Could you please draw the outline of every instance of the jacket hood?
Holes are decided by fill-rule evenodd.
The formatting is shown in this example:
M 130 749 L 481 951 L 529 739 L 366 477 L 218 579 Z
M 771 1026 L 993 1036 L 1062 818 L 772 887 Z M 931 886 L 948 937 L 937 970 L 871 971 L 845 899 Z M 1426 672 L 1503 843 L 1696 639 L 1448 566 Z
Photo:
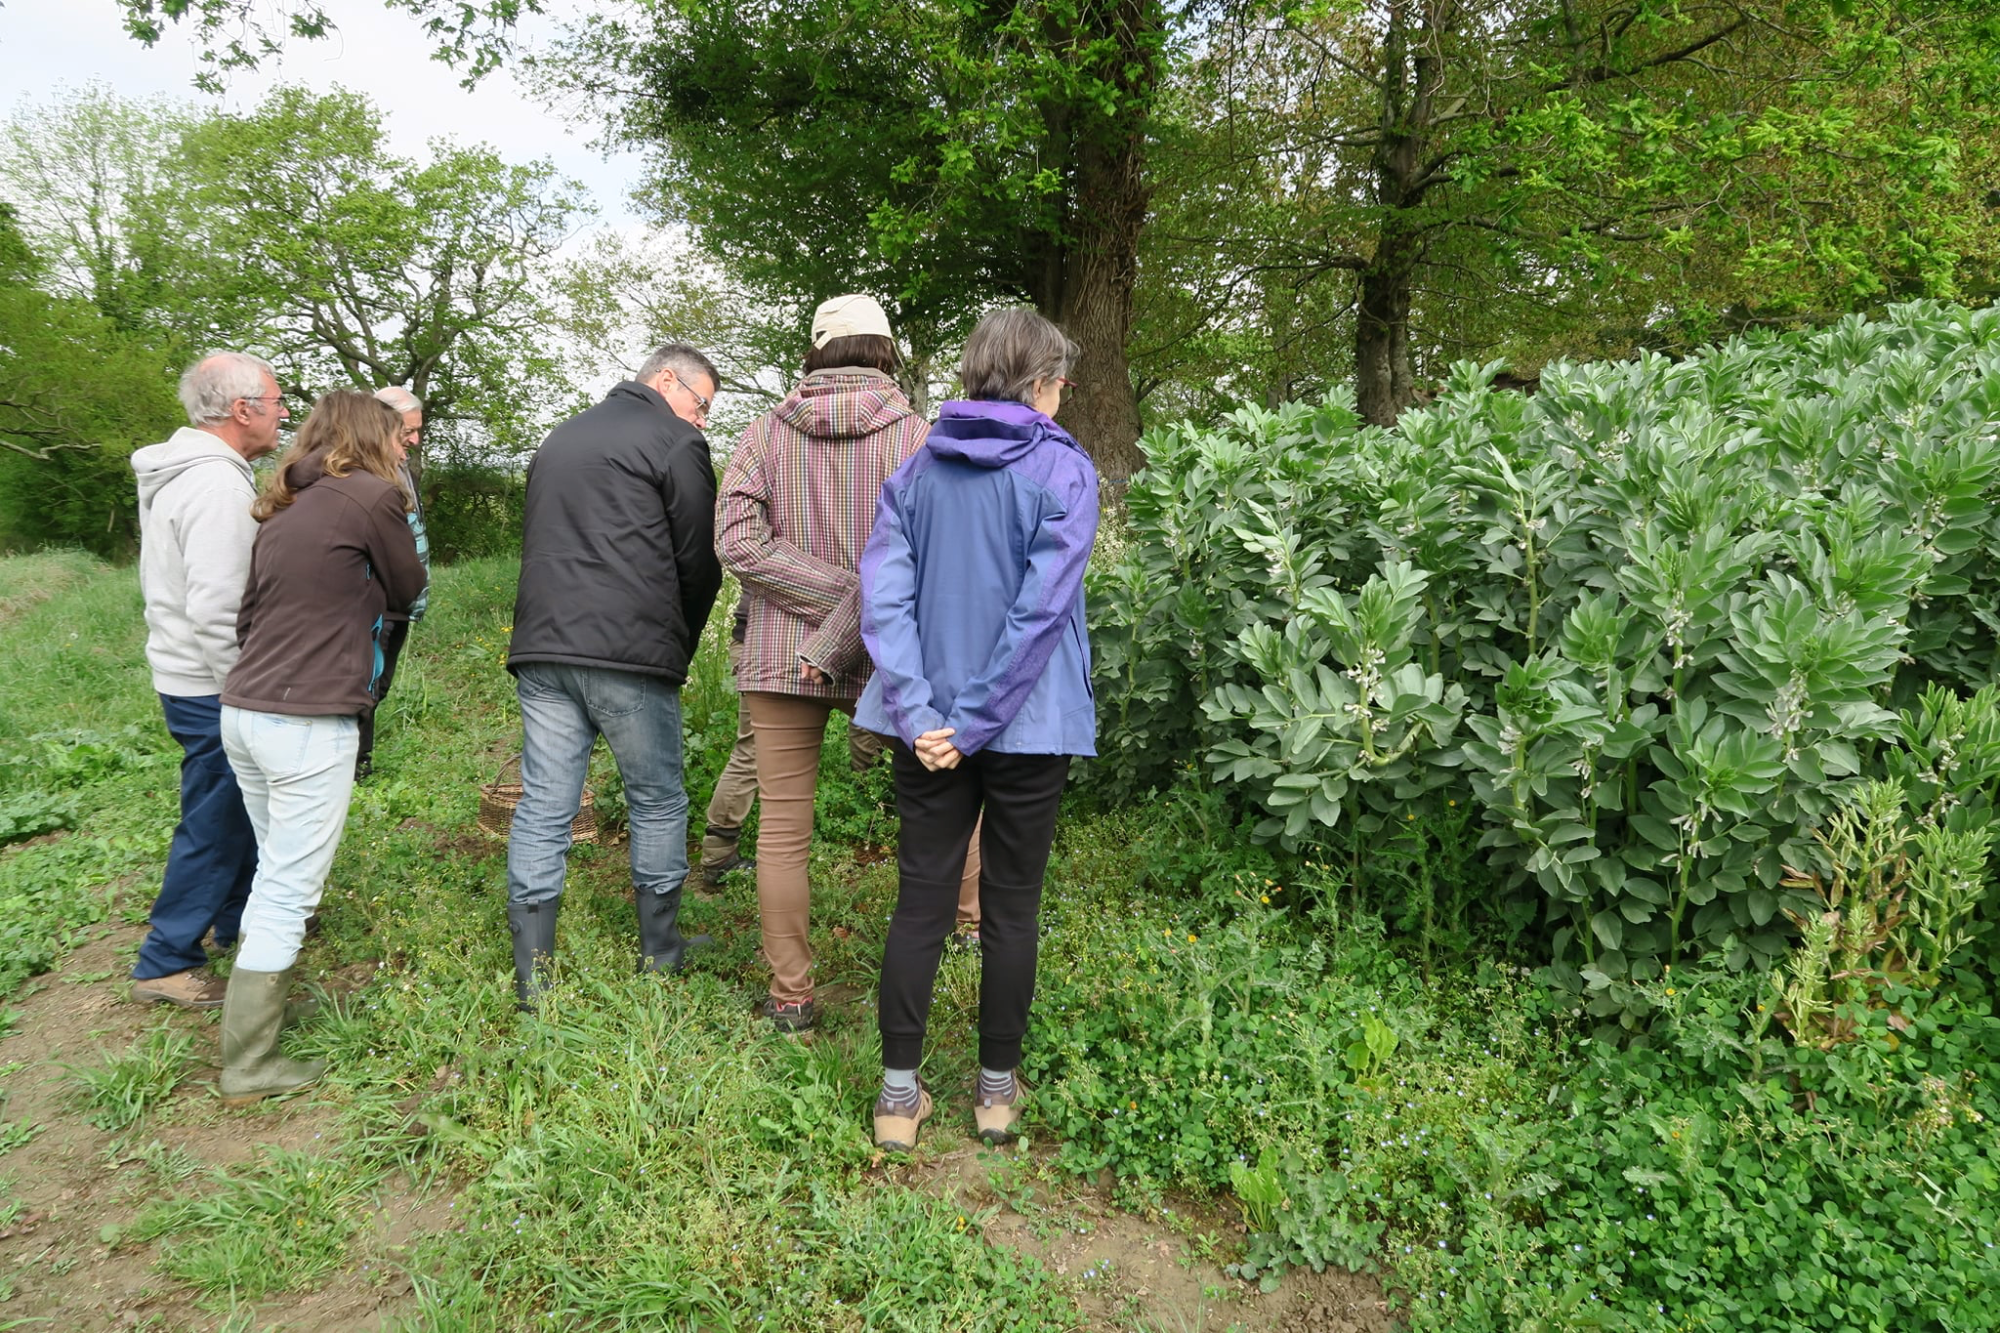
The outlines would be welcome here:
M 987 468 L 1005 468 L 1028 456 L 1043 439 L 1052 438 L 1081 453 L 1081 446 L 1060 426 L 1044 414 L 1026 405 L 1007 401 L 979 400 L 945 402 L 925 444 L 936 455 Z
M 902 390 L 891 377 L 873 369 L 857 368 L 831 368 L 811 373 L 772 413 L 776 420 L 810 438 L 843 439 L 868 436 L 914 414 Z
M 285 484 L 295 493 L 312 486 L 324 477 L 325 453 L 316 451 L 300 458 L 286 467 Z
M 149 507 L 156 494 L 168 484 L 194 469 L 213 466 L 234 467 L 246 480 L 254 477 L 249 463 L 214 434 L 191 427 L 181 427 L 167 441 L 136 450 L 129 459 L 136 476 L 140 505 Z

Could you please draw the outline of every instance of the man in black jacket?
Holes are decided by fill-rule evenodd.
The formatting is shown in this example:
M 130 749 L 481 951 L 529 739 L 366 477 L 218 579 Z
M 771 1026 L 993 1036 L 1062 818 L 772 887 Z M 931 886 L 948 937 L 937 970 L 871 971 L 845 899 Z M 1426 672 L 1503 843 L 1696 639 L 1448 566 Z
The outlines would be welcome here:
M 519 1001 L 528 1009 L 543 985 L 535 961 L 551 957 L 570 838 L 596 735 L 603 734 L 618 766 L 626 793 L 642 970 L 677 971 L 689 945 L 676 926 L 681 893 L 688 870 L 679 693 L 722 580 L 712 537 L 717 484 L 702 429 L 719 380 L 712 362 L 687 343 L 668 343 L 651 352 L 636 378 L 616 385 L 602 402 L 554 429 L 528 470 L 521 571 L 507 668 L 515 675 L 523 722 L 522 797 L 514 815 L 508 853 L 509 912 Z

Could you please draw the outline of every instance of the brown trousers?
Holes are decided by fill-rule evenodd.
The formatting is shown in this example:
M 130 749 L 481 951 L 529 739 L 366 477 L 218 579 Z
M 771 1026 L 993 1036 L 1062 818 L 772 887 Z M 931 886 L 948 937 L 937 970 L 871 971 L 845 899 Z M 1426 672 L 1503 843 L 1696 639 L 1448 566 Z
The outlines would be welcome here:
M 808 941 L 810 894 L 808 867 L 818 770 L 826 723 L 835 709 L 851 715 L 854 702 L 817 699 L 766 692 L 745 692 L 741 701 L 754 729 L 758 795 L 762 802 L 757 850 L 757 884 L 764 954 L 773 972 L 770 995 L 787 1004 L 812 997 L 811 954 Z M 976 831 L 962 874 L 957 916 L 961 922 L 978 922 L 979 855 Z M 850 756 L 859 759 L 864 749 L 879 753 L 880 742 L 870 748 L 865 740 L 859 748 L 851 744 Z M 850 728 L 850 737 L 869 735 Z
M 708 867 L 727 861 L 736 852 L 738 837 L 757 797 L 757 775 L 754 733 L 748 709 L 739 698 L 737 734 L 731 752 L 706 808 L 705 825 L 708 831 L 702 844 L 702 865 Z M 732 667 L 741 645 L 731 644 Z M 719 836 L 717 830 L 726 831 L 727 836 Z

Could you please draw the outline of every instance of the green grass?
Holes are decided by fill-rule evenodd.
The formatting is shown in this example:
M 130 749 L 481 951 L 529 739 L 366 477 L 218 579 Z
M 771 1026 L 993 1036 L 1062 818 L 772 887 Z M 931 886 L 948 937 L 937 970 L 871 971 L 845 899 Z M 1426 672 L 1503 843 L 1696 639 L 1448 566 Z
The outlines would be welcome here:
M 1322 1264 L 1379 1270 L 1412 1328 L 1484 1333 L 1499 1328 L 1970 1330 L 2000 1320 L 2000 1262 L 1984 1238 L 2000 1226 L 2000 1036 L 1975 977 L 1959 978 L 1924 1021 L 1821 1055 L 1777 1040 L 1756 978 L 1677 977 L 1646 1045 L 1620 1051 L 1588 1040 L 1570 1002 L 1447 928 L 1398 937 L 1382 919 L 1430 920 L 1407 904 L 1360 901 L 1332 868 L 1249 844 L 1217 793 L 1180 791 L 1121 810 L 1071 803 L 1049 871 L 1039 995 L 1028 1045 L 1031 1141 L 1052 1153 L 1007 1158 L 993 1196 L 1039 1216 L 1065 1180 L 1110 1174 L 1118 1200 L 1215 1257 L 1206 1280 L 1242 1292 Z M 895 890 L 893 817 L 885 773 L 850 774 L 838 726 L 829 729 L 813 858 L 816 982 L 855 988 L 808 1041 L 776 1035 L 754 1013 L 764 988 L 752 886 L 686 904 L 687 925 L 721 941 L 677 979 L 638 976 L 625 847 L 578 847 L 563 902 L 554 986 L 538 1016 L 514 1013 L 502 845 L 473 831 L 478 788 L 519 743 L 510 681 L 501 667 L 515 571 L 497 559 L 445 567 L 380 722 L 376 778 L 358 790 L 305 972 L 361 967 L 369 980 L 287 1035 L 292 1051 L 331 1062 L 317 1097 L 340 1117 L 323 1151 L 263 1150 L 252 1163 L 216 1172 L 147 1147 L 141 1208 L 116 1243 L 140 1245 L 217 1318 L 239 1319 L 241 1304 L 393 1269 L 414 1285 L 408 1329 L 1078 1329 L 1082 1285 L 983 1239 L 989 1219 L 877 1165 L 867 1124 L 879 1052 L 870 997 Z M 61 956 L 82 925 L 144 908 L 174 820 L 174 756 L 143 669 L 138 602 L 127 571 L 99 569 L 17 615 L 0 673 L 0 796 L 70 810 L 71 826 L 0 851 L 0 997 Z M 916 1160 L 967 1146 L 978 958 L 948 954 L 940 974 L 925 1074 L 943 1102 Z M 83 1072 L 85 1114 L 154 1131 L 191 1052 L 166 1026 Z M 735 732 L 718 612 L 683 696 L 693 828 Z M 392 1258 L 374 1221 L 390 1189 L 439 1200 L 450 1219 Z M 1249 1229 L 1189 1217 L 1187 1196 L 1208 1197 Z M 1192 1326 L 1205 1316 L 1148 1309 L 1141 1327 Z M 613 774 L 601 754 L 592 781 L 615 809 Z M 283 1108 L 240 1117 L 252 1137 Z
M 113 1133 L 130 1127 L 170 1097 L 186 1072 L 194 1046 L 194 1036 L 163 1024 L 144 1033 L 121 1055 L 106 1054 L 101 1064 L 67 1066 L 76 1086 L 77 1098 L 90 1123 Z
M 355 1169 L 345 1157 L 309 1155 L 265 1147 L 252 1165 L 199 1180 L 197 1191 L 183 1200 L 156 1205 L 143 1214 L 128 1237 L 136 1241 L 161 1240 L 160 1268 L 205 1293 L 222 1308 L 280 1291 L 310 1288 L 344 1266 L 374 1179 L 366 1168 Z
M 6 571 L 6 582 L 0 589 L 0 625 L 4 625 L 31 607 L 99 577 L 106 568 L 102 562 L 82 551 L 61 550 L 16 556 L 0 556 Z
M 563 905 L 557 985 L 540 1019 L 513 1012 L 502 845 L 474 832 L 478 788 L 518 746 L 518 716 L 502 661 L 514 586 L 513 564 L 486 560 L 445 568 L 378 724 L 377 778 L 357 790 L 307 971 L 383 961 L 370 984 L 287 1036 L 295 1051 L 332 1060 L 325 1090 L 350 1127 L 343 1143 L 321 1156 L 266 1151 L 255 1164 L 172 1184 L 122 1239 L 155 1245 L 160 1267 L 219 1312 L 278 1291 L 308 1289 L 361 1262 L 366 1217 L 391 1172 L 449 1190 L 464 1227 L 422 1239 L 413 1272 L 423 1328 L 759 1326 L 757 1312 L 787 1310 L 787 1327 L 1073 1327 L 1076 1315 L 1065 1288 L 1033 1264 L 987 1246 L 956 1206 L 873 1178 L 867 1116 L 877 1064 L 871 1011 L 855 1004 L 809 1043 L 775 1035 L 760 1019 L 754 892 L 741 882 L 720 902 L 687 901 L 687 922 L 726 941 L 685 978 L 638 977 L 625 846 L 577 848 Z M 97 568 L 79 585 L 24 610 L 9 632 L 23 647 L 0 672 L 0 794 L 64 798 L 76 810 L 71 831 L 0 854 L 0 968 L 0 994 L 58 958 L 79 926 L 147 900 L 174 820 L 173 758 L 143 666 L 143 623 L 130 571 Z M 893 892 L 893 868 L 855 865 L 851 844 L 883 841 L 892 825 L 885 772 L 851 775 L 836 726 L 824 771 L 827 832 L 813 850 L 820 980 L 870 985 Z M 683 693 L 693 829 L 735 733 L 720 611 Z M 137 1122 L 173 1088 L 188 1055 L 184 1037 L 171 1050 L 148 1034 L 129 1053 L 77 1071 L 88 1113 L 120 1128 Z M 957 1026 L 944 1066 L 967 1068 L 968 1007 L 941 1003 L 939 1019 Z M 615 810 L 615 772 L 600 749 L 592 784 Z M 941 1124 L 941 1145 L 964 1137 Z M 944 991 L 970 994 L 965 976 Z

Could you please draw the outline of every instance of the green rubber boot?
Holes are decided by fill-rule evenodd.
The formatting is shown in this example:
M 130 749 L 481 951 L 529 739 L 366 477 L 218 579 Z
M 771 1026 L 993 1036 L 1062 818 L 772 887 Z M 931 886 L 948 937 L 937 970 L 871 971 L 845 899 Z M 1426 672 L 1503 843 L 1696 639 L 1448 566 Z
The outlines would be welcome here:
M 325 1071 L 324 1061 L 300 1062 L 287 1059 L 280 1053 L 280 1032 L 286 1017 L 286 1002 L 293 971 L 259 972 L 238 967 L 232 971 L 223 1009 L 221 1043 L 223 1065 L 219 1085 L 223 1104 L 233 1107 L 246 1106 L 265 1098 L 290 1093 L 316 1082 Z

